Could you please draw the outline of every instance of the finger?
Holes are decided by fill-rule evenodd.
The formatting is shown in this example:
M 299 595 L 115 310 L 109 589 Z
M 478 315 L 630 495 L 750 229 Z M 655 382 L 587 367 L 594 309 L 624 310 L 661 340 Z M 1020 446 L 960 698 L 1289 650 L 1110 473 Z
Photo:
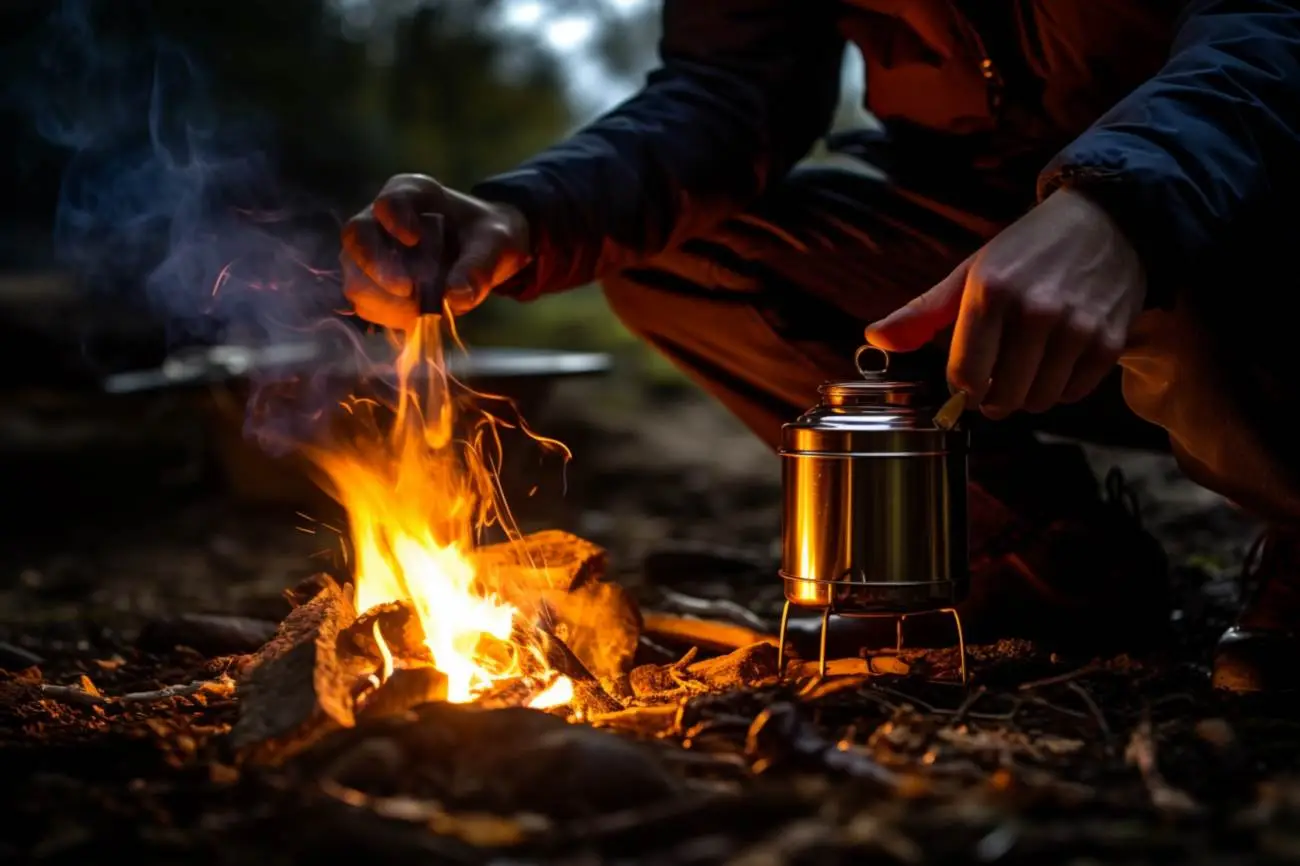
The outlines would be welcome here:
M 355 265 L 345 262 L 343 270 L 343 293 L 359 317 L 372 323 L 392 328 L 405 329 L 419 315 L 415 299 L 397 297 L 377 285 Z
M 402 261 L 402 253 L 388 233 L 382 229 L 374 218 L 372 209 L 368 208 L 345 225 L 342 233 L 343 261 L 345 268 L 351 263 L 383 291 L 401 297 L 409 297 L 414 289 Z
M 871 345 L 887 351 L 902 352 L 914 351 L 931 341 L 939 332 L 951 325 L 958 317 L 963 291 L 973 255 L 931 289 L 888 316 L 870 325 L 866 331 L 866 339 Z
M 1089 350 L 1084 354 L 1063 391 L 1060 402 L 1067 403 L 1079 402 L 1093 392 L 1110 373 L 1118 361 L 1122 352 L 1124 343 L 1113 331 L 1108 330 L 1098 337 Z
M 1002 340 L 1006 305 L 1005 295 L 1000 291 L 978 283 L 977 276 L 968 275 L 968 282 L 953 334 L 949 357 L 948 378 L 952 387 L 967 392 L 971 405 L 980 405 L 987 394 Z
M 447 301 L 453 313 L 467 312 L 481 304 L 495 285 L 510 275 L 501 275 L 499 266 L 505 239 L 501 233 L 490 229 L 484 229 L 473 233 L 449 272 L 447 280 Z
M 402 174 L 390 179 L 376 197 L 372 205 L 374 216 L 381 227 L 404 246 L 411 247 L 417 246 L 421 238 L 421 214 L 427 212 L 441 213 L 444 209 L 444 197 L 442 187 L 431 178 L 422 175 Z
M 414 300 L 398 298 L 385 293 L 358 289 L 344 291 L 357 315 L 364 320 L 380 326 L 400 330 L 407 330 L 412 327 L 418 317 L 418 308 Z
M 1005 321 L 1001 342 L 991 376 L 991 385 L 979 405 L 986 416 L 995 419 L 1005 418 L 1022 407 L 1039 369 L 1046 350 L 1047 338 L 1052 329 L 1033 314 L 1022 314 Z
M 1063 395 L 1082 357 L 1085 353 L 1095 333 L 1095 327 L 1080 318 L 1074 317 L 1066 321 L 1049 336 L 1044 354 L 1033 382 L 1024 401 L 1024 409 L 1031 412 L 1044 412 L 1063 401 Z

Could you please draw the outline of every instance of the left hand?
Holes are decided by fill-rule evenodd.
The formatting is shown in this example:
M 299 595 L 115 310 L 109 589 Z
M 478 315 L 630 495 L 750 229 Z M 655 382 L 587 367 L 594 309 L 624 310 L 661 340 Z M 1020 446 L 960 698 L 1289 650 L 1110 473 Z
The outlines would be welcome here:
M 1135 250 L 1108 213 L 1081 193 L 1059 189 L 1019 220 L 1008 227 L 932 289 L 866 330 L 867 341 L 883 350 L 903 352 L 918 349 L 955 322 L 947 376 L 952 386 L 967 392 L 969 400 L 991 418 L 1001 419 L 1020 409 L 1041 413 L 1059 403 L 1078 401 L 1093 391 L 1116 364 L 1146 297 L 1146 274 Z

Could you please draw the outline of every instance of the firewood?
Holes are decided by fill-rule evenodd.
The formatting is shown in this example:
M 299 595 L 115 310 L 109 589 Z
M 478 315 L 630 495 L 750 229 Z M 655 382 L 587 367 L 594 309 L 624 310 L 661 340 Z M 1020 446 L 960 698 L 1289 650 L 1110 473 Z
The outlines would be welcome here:
M 516 607 L 525 621 L 537 619 L 544 607 L 551 612 L 551 629 L 597 678 L 622 676 L 630 670 L 637 648 L 642 625 L 638 606 L 622 586 L 604 581 L 608 557 L 602 548 L 568 532 L 549 530 L 525 536 L 517 541 L 483 547 L 474 554 L 482 586 Z
M 731 651 L 757 643 L 769 643 L 775 647 L 778 639 L 773 635 L 765 634 L 743 626 L 651 611 L 643 613 L 644 633 L 661 640 L 678 644 L 699 646 L 714 650 Z
M 606 566 L 604 549 L 562 531 L 546 531 L 523 537 L 520 541 L 487 546 L 474 553 L 482 588 L 517 608 L 520 621 L 533 622 L 544 608 L 549 611 L 550 628 L 596 678 L 616 678 L 629 672 L 638 647 L 642 621 L 638 606 L 622 586 L 602 581 Z M 394 657 L 416 663 L 430 660 L 418 619 L 408 601 L 385 603 L 362 613 L 346 633 L 358 652 L 377 655 L 373 634 L 374 620 L 378 620 L 383 637 Z
M 237 689 L 241 715 L 232 732 L 232 744 L 245 760 L 277 763 L 301 750 L 332 730 L 354 725 L 353 686 L 374 664 L 363 656 L 339 653 L 339 634 L 356 619 L 351 588 L 323 579 L 315 596 L 295 608 L 282 622 L 275 637 L 260 650 Z
M 574 696 L 572 708 L 582 714 L 616 712 L 624 707 L 605 691 L 600 681 L 567 646 L 563 641 L 541 622 L 548 618 L 544 612 L 542 619 L 535 628 L 537 646 L 550 670 L 568 677 L 573 682 Z
M 543 593 L 542 598 L 553 613 L 553 629 L 590 672 L 598 678 L 616 678 L 629 672 L 639 647 L 642 623 L 639 607 L 625 588 L 617 584 L 605 582 L 591 582 L 567 591 L 551 590 Z
M 399 715 L 416 706 L 432 701 L 445 699 L 447 694 L 447 679 L 444 674 L 431 666 L 397 668 L 390 677 L 366 699 L 358 718 L 363 721 Z
M 412 664 L 432 662 L 432 656 L 425 642 L 423 628 L 410 601 L 402 600 L 382 604 L 360 613 L 356 620 L 344 630 L 344 640 L 357 653 L 377 659 L 382 657 L 374 637 L 374 629 L 377 624 L 390 652 L 395 659 Z
M 876 676 L 882 675 L 905 676 L 912 672 L 912 666 L 897 656 L 880 655 L 864 658 L 832 659 L 827 661 L 826 676 L 833 677 Z M 795 678 L 809 678 L 818 676 L 820 672 L 818 661 L 793 662 L 788 671 Z
M 524 606 L 530 597 L 543 590 L 569 591 L 586 583 L 600 580 L 606 575 L 607 555 L 603 548 L 572 534 L 558 530 L 548 530 L 524 536 L 515 541 L 485 546 L 475 551 L 474 558 L 478 575 L 484 586 L 516 606 Z
M 636 697 L 649 698 L 697 686 L 704 690 L 716 691 L 754 685 L 775 676 L 777 669 L 776 648 L 766 643 L 756 643 L 719 657 L 683 664 L 679 662 L 672 665 L 644 665 L 632 670 L 628 680 Z

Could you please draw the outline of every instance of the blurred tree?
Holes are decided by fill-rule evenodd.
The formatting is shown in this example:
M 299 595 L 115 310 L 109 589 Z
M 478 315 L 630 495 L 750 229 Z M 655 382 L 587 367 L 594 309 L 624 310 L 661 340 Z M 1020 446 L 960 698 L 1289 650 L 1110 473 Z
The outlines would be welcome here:
M 148 63 L 159 39 L 180 50 L 204 79 L 219 124 L 262 127 L 287 186 L 312 193 L 345 209 L 360 205 L 391 172 L 421 169 L 462 185 L 504 167 L 560 136 L 571 122 L 553 63 L 540 51 L 528 58 L 524 75 L 503 76 L 503 53 L 518 55 L 519 46 L 505 43 L 481 22 L 496 9 L 496 0 L 472 0 L 426 8 L 417 3 L 373 3 L 381 13 L 360 30 L 329 0 L 278 0 L 274 4 L 225 0 L 88 0 L 82 3 L 93 26 L 93 49 L 111 64 L 132 62 L 136 68 L 120 85 L 137 91 L 112 95 L 124 106 L 136 107 L 123 113 L 143 132 L 151 98 Z M 77 68 L 67 68 L 61 52 L 68 35 L 49 26 L 60 5 L 40 0 L 11 0 L 0 7 L 0 150 L 11 155 L 0 163 L 0 184 L 19 193 L 0 200 L 0 235 L 24 222 L 50 226 L 62 165 L 69 153 L 41 138 L 33 122 L 32 110 L 59 103 L 71 114 L 94 112 L 113 82 L 96 79 L 82 57 Z M 181 116 L 191 107 L 181 103 L 168 108 Z
M 392 154 L 392 167 L 430 172 L 454 186 L 466 186 L 493 172 L 500 171 L 556 139 L 568 126 L 570 118 L 555 68 L 537 51 L 528 64 L 513 64 L 517 74 L 507 83 L 500 74 L 500 43 L 484 28 L 465 26 L 464 19 L 443 7 L 421 7 L 398 29 L 392 65 L 384 70 L 388 127 L 399 132 Z

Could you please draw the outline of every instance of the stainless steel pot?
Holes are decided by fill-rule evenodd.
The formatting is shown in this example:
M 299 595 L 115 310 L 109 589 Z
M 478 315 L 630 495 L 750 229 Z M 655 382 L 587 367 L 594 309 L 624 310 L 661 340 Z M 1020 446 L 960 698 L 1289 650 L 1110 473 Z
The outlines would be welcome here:
M 919 382 L 891 380 L 888 376 L 889 354 L 865 345 L 854 357 L 860 380 L 831 382 L 820 387 L 821 402 L 783 429 L 783 552 L 781 573 L 788 602 L 799 607 L 814 607 L 843 615 L 908 614 L 953 608 L 965 595 L 968 586 L 967 433 L 959 428 L 942 429 L 933 421 L 938 404 Z

